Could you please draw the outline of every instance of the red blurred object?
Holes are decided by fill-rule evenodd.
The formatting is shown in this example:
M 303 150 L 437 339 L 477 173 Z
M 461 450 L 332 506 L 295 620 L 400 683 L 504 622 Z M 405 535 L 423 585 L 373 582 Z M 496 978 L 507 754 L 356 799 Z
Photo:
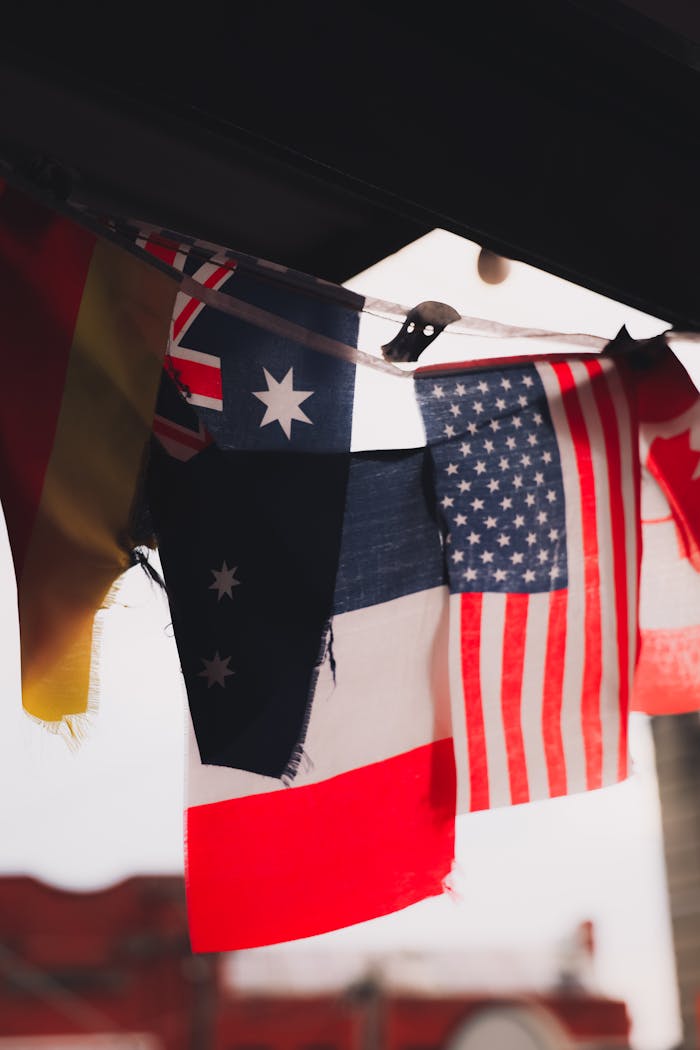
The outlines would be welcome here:
M 102 1050 L 319 1050 L 423 1050 L 471 1048 L 475 1020 L 501 1017 L 507 1025 L 530 1024 L 542 1050 L 558 1047 L 628 1047 L 629 1020 L 625 1003 L 577 990 L 530 996 L 392 994 L 371 978 L 336 994 L 310 996 L 238 993 L 224 985 L 225 954 L 193 955 L 189 945 L 183 880 L 178 877 L 138 876 L 97 892 L 72 893 L 20 876 L 0 879 L 0 1050 L 60 1050 L 98 1047 Z M 560 1033 L 562 1040 L 551 1042 L 550 1032 Z

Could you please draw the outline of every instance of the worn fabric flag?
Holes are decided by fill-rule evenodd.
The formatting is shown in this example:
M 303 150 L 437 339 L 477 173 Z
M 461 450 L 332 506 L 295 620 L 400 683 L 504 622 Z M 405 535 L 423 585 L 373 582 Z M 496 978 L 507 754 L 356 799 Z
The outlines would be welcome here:
M 377 916 L 441 892 L 453 859 L 455 790 L 447 675 L 447 595 L 439 533 L 427 497 L 426 450 L 351 452 L 356 366 L 308 350 L 205 307 L 169 356 L 181 362 L 203 352 L 215 358 L 219 378 L 214 405 L 193 373 L 168 367 L 160 392 L 149 482 L 150 499 L 191 713 L 187 798 L 187 881 L 191 937 L 195 950 L 247 947 L 310 935 Z M 349 345 L 357 339 L 358 312 L 236 277 L 235 294 L 304 327 Z
M 627 713 L 636 648 L 639 494 L 633 392 L 621 354 L 502 361 L 428 370 L 394 380 L 415 399 L 415 447 L 391 449 L 392 415 L 387 402 L 362 403 L 356 366 L 313 354 L 300 345 L 204 305 L 171 353 L 158 404 L 148 489 L 191 712 L 187 794 L 187 886 L 194 950 L 241 948 L 308 936 L 392 911 L 443 890 L 452 865 L 455 812 L 555 796 L 614 783 L 627 775 Z M 362 322 L 361 311 L 278 290 L 235 271 L 222 289 L 302 327 L 351 344 Z M 360 434 L 377 436 L 383 426 L 383 450 L 358 448 Z M 183 360 L 217 371 L 198 376 Z M 177 309 L 193 309 L 184 296 Z
M 29 713 L 52 728 L 74 737 L 78 734 L 97 689 L 91 674 L 95 614 L 103 605 L 116 578 L 129 564 L 129 530 L 131 509 L 150 434 L 154 406 L 177 285 L 174 280 L 11 187 L 0 182 L 0 351 L 3 357 L 3 387 L 0 402 L 0 490 L 18 586 L 23 704 Z
M 631 707 L 654 715 L 700 710 L 700 397 L 686 370 L 661 338 L 638 345 L 635 374 L 638 391 L 642 477 L 641 517 L 644 554 L 642 565 L 639 619 L 641 644 Z
M 154 423 L 148 497 L 164 569 L 190 711 L 187 787 L 187 887 L 194 950 L 241 948 L 307 936 L 396 910 L 444 889 L 452 861 L 455 813 L 597 789 L 628 775 L 627 720 L 638 648 L 638 584 L 641 564 L 638 419 L 659 423 L 645 404 L 645 391 L 660 382 L 674 389 L 674 357 L 660 340 L 654 354 L 622 333 L 602 354 L 548 354 L 532 340 L 529 356 L 378 374 L 357 367 L 361 343 L 387 306 L 305 282 L 161 232 L 137 237 L 137 246 L 182 275 Z M 657 444 L 646 460 L 655 483 L 678 488 L 674 469 Z M 688 551 L 698 518 L 686 491 L 675 511 Z M 685 393 L 667 407 L 665 421 L 686 413 Z
M 426 423 L 450 581 L 450 671 L 454 737 L 460 786 L 460 809 L 476 810 L 598 788 L 627 776 L 627 713 L 636 646 L 638 480 L 629 395 L 620 379 L 621 362 L 611 355 L 593 359 L 555 359 L 532 362 L 502 361 L 496 366 L 468 368 L 448 374 L 417 373 L 416 386 Z
M 191 940 L 195 951 L 229 950 L 305 937 L 389 913 L 443 891 L 450 883 L 456 814 L 599 788 L 628 776 L 627 721 L 629 706 L 652 713 L 695 709 L 700 681 L 700 514 L 697 392 L 662 338 L 636 344 L 623 331 L 604 353 L 551 354 L 527 332 L 529 356 L 403 370 L 382 359 L 379 349 L 401 323 L 402 309 L 165 231 L 105 228 L 103 238 L 0 184 L 0 256 L 5 388 L 0 413 L 0 488 L 18 581 L 24 705 L 34 716 L 75 736 L 93 697 L 94 620 L 135 544 L 151 524 L 158 542 L 189 707 L 186 874 Z M 640 517 L 640 438 L 644 509 Z

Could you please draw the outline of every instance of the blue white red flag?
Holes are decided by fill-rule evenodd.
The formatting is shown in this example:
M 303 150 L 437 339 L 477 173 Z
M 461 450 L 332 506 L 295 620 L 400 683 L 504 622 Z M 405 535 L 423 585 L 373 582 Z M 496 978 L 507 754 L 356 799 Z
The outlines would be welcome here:
M 313 353 L 212 310 L 203 310 L 187 330 L 188 346 L 220 357 L 223 412 L 191 397 L 191 387 L 177 404 L 172 374 L 163 377 L 149 491 L 192 717 L 188 778 L 187 864 L 192 940 L 197 949 L 270 943 L 360 921 L 439 893 L 453 861 L 455 774 L 450 727 L 447 657 L 447 594 L 440 536 L 428 496 L 426 449 L 350 452 L 356 370 L 350 363 Z M 346 343 L 357 341 L 358 312 L 241 283 L 236 293 Z M 163 419 L 177 405 L 178 425 L 194 434 L 201 425 L 215 440 L 193 457 L 174 456 L 163 439 Z M 358 878 L 357 857 L 368 858 L 374 874 Z

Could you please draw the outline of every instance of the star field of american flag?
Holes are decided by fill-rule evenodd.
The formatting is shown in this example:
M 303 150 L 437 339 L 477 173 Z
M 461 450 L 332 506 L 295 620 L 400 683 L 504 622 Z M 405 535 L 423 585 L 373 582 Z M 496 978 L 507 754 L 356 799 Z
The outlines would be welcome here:
M 496 370 L 465 371 L 451 376 L 416 376 L 418 395 L 433 456 L 438 507 L 442 522 L 451 592 L 535 593 L 567 587 L 567 572 L 564 494 L 558 446 L 543 386 L 534 366 L 505 368 Z

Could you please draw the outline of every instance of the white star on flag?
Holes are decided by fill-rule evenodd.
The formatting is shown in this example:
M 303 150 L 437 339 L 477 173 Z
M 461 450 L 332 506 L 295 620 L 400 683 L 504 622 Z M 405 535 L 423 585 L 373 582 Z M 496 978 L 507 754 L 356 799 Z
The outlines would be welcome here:
M 207 688 L 215 684 L 225 687 L 225 678 L 234 674 L 228 667 L 231 657 L 221 658 L 217 650 L 212 660 L 201 658 L 205 666 L 205 670 L 199 672 L 198 676 L 207 678 Z
M 291 424 L 293 420 L 313 425 L 313 421 L 306 416 L 299 406 L 304 401 L 314 393 L 314 391 L 293 390 L 293 370 L 291 366 L 280 383 L 264 367 L 263 370 L 268 389 L 261 391 L 252 391 L 253 395 L 263 402 L 266 406 L 266 412 L 260 424 L 261 428 L 271 423 L 278 422 L 287 438 L 291 439 Z
M 225 560 L 220 570 L 210 570 L 216 580 L 208 588 L 217 590 L 217 600 L 220 600 L 225 595 L 232 599 L 232 591 L 233 587 L 240 585 L 240 581 L 234 578 L 238 567 L 228 568 Z

